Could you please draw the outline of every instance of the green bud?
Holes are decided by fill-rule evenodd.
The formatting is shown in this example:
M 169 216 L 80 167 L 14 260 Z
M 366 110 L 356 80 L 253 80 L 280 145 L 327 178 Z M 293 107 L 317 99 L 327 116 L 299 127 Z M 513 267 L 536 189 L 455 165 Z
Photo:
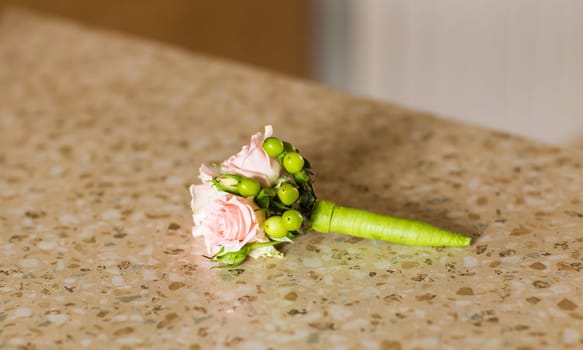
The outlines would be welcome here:
M 227 174 L 223 174 L 213 178 L 212 182 L 216 186 L 218 190 L 233 193 L 238 195 L 238 186 L 242 176 Z

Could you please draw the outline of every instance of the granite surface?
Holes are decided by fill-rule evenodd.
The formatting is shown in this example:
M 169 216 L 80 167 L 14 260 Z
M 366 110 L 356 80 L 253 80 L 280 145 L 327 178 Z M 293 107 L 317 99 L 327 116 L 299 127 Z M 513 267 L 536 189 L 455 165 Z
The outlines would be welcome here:
M 583 348 L 583 155 L 575 151 L 551 147 L 520 138 L 449 121 L 393 105 L 352 97 L 320 86 L 130 38 L 11 9 L 0 19 L 0 349 L 123 348 L 189 349 L 240 349 L 578 349 Z M 266 123 L 273 123 L 277 134 L 297 145 L 317 169 L 317 190 L 321 196 L 348 205 L 425 221 L 473 236 L 476 242 L 469 248 L 419 248 L 356 239 L 334 234 L 307 234 L 284 248 L 286 258 L 252 260 L 233 271 L 209 270 L 201 239 L 192 239 L 188 185 L 196 181 L 199 163 L 220 160 L 233 153 Z

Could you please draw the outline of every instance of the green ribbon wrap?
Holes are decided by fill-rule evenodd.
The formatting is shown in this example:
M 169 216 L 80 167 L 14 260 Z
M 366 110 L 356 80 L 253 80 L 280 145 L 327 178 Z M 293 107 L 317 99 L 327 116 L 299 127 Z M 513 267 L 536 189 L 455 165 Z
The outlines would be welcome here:
M 322 233 L 334 232 L 362 238 L 380 240 L 406 245 L 425 246 L 448 246 L 459 247 L 471 245 L 471 238 L 463 235 L 447 231 L 419 221 L 388 216 L 363 210 L 339 206 L 330 201 L 318 200 L 315 205 L 311 218 L 312 229 Z

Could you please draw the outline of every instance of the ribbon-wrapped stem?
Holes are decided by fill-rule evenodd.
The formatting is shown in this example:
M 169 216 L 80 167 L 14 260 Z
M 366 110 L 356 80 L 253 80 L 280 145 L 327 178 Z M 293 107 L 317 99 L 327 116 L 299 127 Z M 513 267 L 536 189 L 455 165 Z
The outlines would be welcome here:
M 422 222 L 378 214 L 364 210 L 338 206 L 331 201 L 317 200 L 311 218 L 313 230 L 323 233 L 334 232 L 369 239 L 381 240 L 405 245 L 426 246 L 468 246 L 471 242 L 471 238 L 455 233 L 444 230 Z

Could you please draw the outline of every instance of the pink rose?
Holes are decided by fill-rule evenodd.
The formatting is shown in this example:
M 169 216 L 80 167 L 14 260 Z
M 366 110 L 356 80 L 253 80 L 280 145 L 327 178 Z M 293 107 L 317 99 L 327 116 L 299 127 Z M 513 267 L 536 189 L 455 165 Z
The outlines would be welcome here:
M 200 235 L 204 237 L 208 255 L 213 256 L 223 248 L 225 252 L 237 252 L 246 244 L 250 243 L 267 241 L 262 228 L 265 219 L 263 211 L 258 208 L 253 201 L 224 192 L 220 192 L 213 186 L 209 184 L 202 185 L 193 185 L 189 188 L 193 199 L 191 203 L 193 214 L 194 226 L 192 232 L 195 237 Z
M 251 178 L 256 180 L 264 187 L 271 187 L 278 181 L 280 174 L 280 165 L 278 161 L 267 154 L 262 147 L 264 140 L 272 135 L 273 131 L 271 125 L 266 125 L 264 133 L 259 132 L 252 136 L 249 145 L 244 146 L 240 152 L 230 157 L 219 166 L 224 173 L 235 174 Z

